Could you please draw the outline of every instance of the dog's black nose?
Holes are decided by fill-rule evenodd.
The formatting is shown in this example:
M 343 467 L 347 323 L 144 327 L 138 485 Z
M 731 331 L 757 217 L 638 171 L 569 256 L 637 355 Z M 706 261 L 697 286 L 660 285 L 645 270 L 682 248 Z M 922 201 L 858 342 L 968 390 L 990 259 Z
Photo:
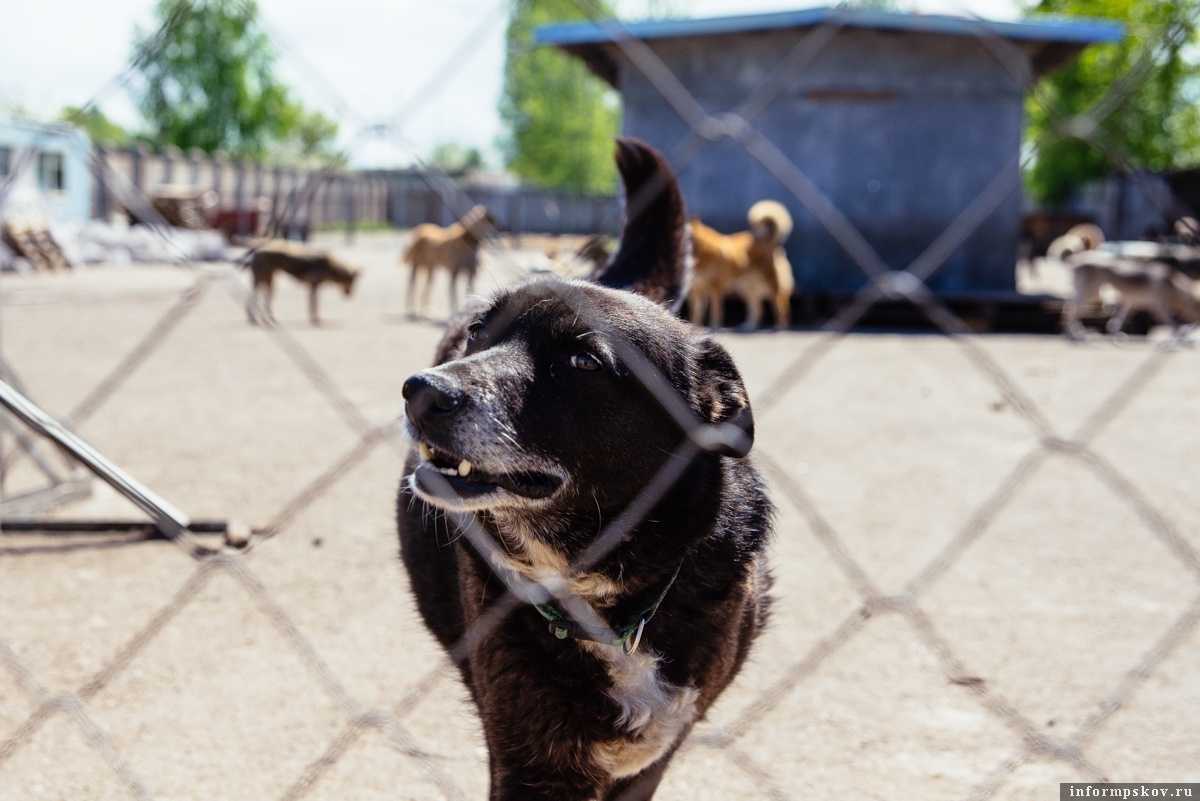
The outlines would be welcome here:
M 434 417 L 447 415 L 453 412 L 462 404 L 463 394 L 461 390 L 435 377 L 424 374 L 417 374 L 408 378 L 403 384 L 402 395 L 406 402 L 406 414 L 415 423 L 427 421 Z

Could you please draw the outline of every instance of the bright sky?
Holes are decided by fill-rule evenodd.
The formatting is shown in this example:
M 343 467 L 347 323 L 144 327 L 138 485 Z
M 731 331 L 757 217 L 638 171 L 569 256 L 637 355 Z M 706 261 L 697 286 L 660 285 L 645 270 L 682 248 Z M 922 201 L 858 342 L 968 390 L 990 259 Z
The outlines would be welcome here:
M 407 163 L 412 152 L 426 156 L 438 143 L 453 142 L 490 152 L 501 130 L 497 112 L 503 64 L 503 39 L 508 0 L 258 0 L 262 22 L 280 50 L 277 72 L 307 106 L 319 109 L 340 122 L 342 139 L 356 164 Z M 123 72 L 131 51 L 135 28 L 153 29 L 155 0 L 34 0 L 6 4 L 0 48 L 0 113 L 15 106 L 43 118 L 52 118 L 64 105 L 80 105 L 96 97 L 104 113 L 128 128 L 136 128 L 139 118 L 125 90 L 111 82 Z M 703 17 L 785 10 L 833 3 L 819 0 L 671 0 L 666 4 L 680 16 Z M 972 14 L 991 19 L 1012 19 L 1016 14 L 1012 0 L 917 0 L 917 8 L 927 13 Z M 386 139 L 369 131 L 372 125 L 399 121 L 398 129 Z M 646 0 L 623 0 L 622 9 L 645 9 Z

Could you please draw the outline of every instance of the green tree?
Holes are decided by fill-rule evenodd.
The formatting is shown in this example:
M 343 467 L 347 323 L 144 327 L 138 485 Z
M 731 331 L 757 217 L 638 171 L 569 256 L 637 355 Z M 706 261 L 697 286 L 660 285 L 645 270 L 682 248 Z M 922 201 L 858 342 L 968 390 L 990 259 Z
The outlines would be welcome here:
M 484 161 L 483 156 L 479 149 L 474 147 L 467 148 L 457 143 L 445 142 L 435 146 L 428 161 L 450 172 L 457 172 L 465 170 L 477 170 L 482 168 Z
M 1039 203 L 1052 207 L 1064 203 L 1080 185 L 1130 167 L 1163 170 L 1192 165 L 1200 158 L 1200 67 L 1196 62 L 1197 22 L 1200 17 L 1200 0 L 1040 0 L 1026 11 L 1117 20 L 1125 24 L 1127 34 L 1120 43 L 1090 46 L 1076 61 L 1038 83 L 1027 102 L 1027 139 L 1036 157 L 1025 178 L 1027 192 Z
M 279 161 L 308 161 L 317 160 L 328 162 L 332 159 L 344 160 L 346 156 L 337 150 L 336 143 L 338 124 L 318 111 L 308 111 L 301 108 L 296 116 L 290 130 L 271 148 L 273 159 Z
M 501 145 L 507 167 L 524 180 L 534 184 L 584 193 L 612 192 L 617 185 L 612 156 L 613 138 L 618 132 L 619 108 L 615 92 L 588 71 L 583 63 L 552 47 L 537 47 L 533 41 L 533 30 L 541 25 L 585 18 L 576 0 L 513 0 L 506 35 L 506 58 L 500 116 L 508 131 Z M 608 6 L 596 5 L 597 16 L 611 16 Z
M 138 31 L 135 37 L 135 68 L 141 79 L 137 94 L 138 107 L 148 124 L 151 144 L 195 148 L 211 153 L 220 150 L 239 156 L 258 157 L 277 145 L 307 155 L 320 155 L 336 134 L 336 124 L 317 113 L 307 112 L 274 76 L 275 53 L 257 23 L 258 9 L 254 0 L 160 0 L 155 10 L 161 27 L 155 34 Z
M 73 106 L 65 106 L 59 115 L 62 120 L 84 131 L 93 143 L 109 145 L 122 145 L 131 141 L 132 137 L 124 128 L 112 121 L 98 109 L 94 107 L 83 109 Z

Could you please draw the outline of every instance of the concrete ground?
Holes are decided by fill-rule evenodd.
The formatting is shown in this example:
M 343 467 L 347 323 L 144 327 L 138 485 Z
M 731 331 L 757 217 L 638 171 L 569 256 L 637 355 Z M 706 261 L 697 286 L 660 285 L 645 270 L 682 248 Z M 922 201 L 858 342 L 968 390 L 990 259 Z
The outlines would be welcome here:
M 933 333 L 858 333 L 841 338 L 801 331 L 717 334 L 736 356 L 756 407 L 756 460 L 769 477 L 779 512 L 772 556 L 777 579 L 775 616 L 750 665 L 681 752 L 659 794 L 660 799 L 1052 799 L 1063 781 L 1200 782 L 1200 493 L 1195 491 L 1200 435 L 1200 354 L 1139 339 L 1073 345 L 1060 338 L 992 334 L 955 341 Z M 403 448 L 377 433 L 401 413 L 401 382 L 429 361 L 441 326 L 406 320 L 398 235 L 325 242 L 367 271 L 351 299 L 328 287 L 321 300 L 327 326 L 307 326 L 305 293 L 285 280 L 277 289 L 276 311 L 288 334 L 247 325 L 242 308 L 246 277 L 229 266 L 93 268 L 62 274 L 0 277 L 0 355 L 35 400 L 56 416 L 71 416 L 81 437 L 194 519 L 234 520 L 272 532 L 241 555 L 210 535 L 196 538 L 201 549 L 119 535 L 0 535 L 0 799 L 453 799 L 486 797 L 485 755 L 476 720 L 451 670 L 415 617 L 397 557 L 392 508 Z M 60 519 L 145 519 L 128 501 L 96 481 L 91 496 L 46 513 Z M 481 289 L 546 262 L 535 253 L 493 253 Z M 19 459 L 4 480 L 9 498 L 47 483 L 27 459 Z M 445 317 L 444 288 L 436 287 L 436 317 Z

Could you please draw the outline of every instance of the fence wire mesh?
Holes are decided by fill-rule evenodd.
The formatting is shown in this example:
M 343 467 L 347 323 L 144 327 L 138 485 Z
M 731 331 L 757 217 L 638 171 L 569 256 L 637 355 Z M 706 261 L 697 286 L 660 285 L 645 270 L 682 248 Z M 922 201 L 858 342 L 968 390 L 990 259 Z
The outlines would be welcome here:
M 1059 781 L 1200 781 L 1200 700 L 1190 667 L 1200 653 L 1200 539 L 1191 484 L 1197 374 L 1194 354 L 1171 347 L 1079 348 L 1059 339 L 979 335 L 928 283 L 1017 185 L 1028 151 L 1004 167 L 904 271 L 893 270 L 805 169 L 755 126 L 759 116 L 833 44 L 856 12 L 842 9 L 801 35 L 774 71 L 730 110 L 707 109 L 649 46 L 585 1 L 580 4 L 691 131 L 668 155 L 681 171 L 711 142 L 733 142 L 769 172 L 842 248 L 867 282 L 817 329 L 744 336 L 722 335 L 747 376 L 759 432 L 752 459 L 767 473 L 779 514 L 773 558 L 779 584 L 775 618 L 738 683 L 682 748 L 658 797 L 795 799 L 805 797 L 1051 798 Z M 483 796 L 487 761 L 455 676 L 416 620 L 397 568 L 391 507 L 406 445 L 399 432 L 400 382 L 432 354 L 439 328 L 399 318 L 398 240 L 389 235 L 338 248 L 369 266 L 352 318 L 320 330 L 241 321 L 251 291 L 235 267 L 191 264 L 191 271 L 73 276 L 80 290 L 33 275 L 5 281 L 4 362 L 65 413 L 63 421 L 174 500 L 220 517 L 251 516 L 253 536 L 231 545 L 184 532 L 167 547 L 116 535 L 101 540 L 7 535 L 0 545 L 0 797 L 466 798 Z M 689 435 L 630 509 L 609 523 L 572 571 L 533 585 L 503 570 L 503 548 L 469 515 L 448 515 L 445 525 L 494 563 L 509 592 L 454 650 L 453 660 L 521 606 L 553 599 L 582 626 L 604 622 L 571 588 L 571 578 L 617 545 L 697 454 L 732 435 L 699 422 L 635 348 L 609 332 L 624 361 Z M 1153 53 L 1179 44 L 1176 26 L 1082 115 L 1068 115 L 1045 93 L 1032 93 L 1063 135 L 1086 141 L 1117 168 L 1133 165 L 1100 128 L 1154 68 Z M 340 99 L 334 104 L 363 136 L 394 136 L 398 123 L 439 90 L 463 53 L 503 20 L 501 4 L 385 125 L 367 122 Z M 921 310 L 942 337 L 854 333 L 876 305 L 901 299 Z M 1017 81 L 1028 80 L 1025 56 L 988 21 L 974 20 L 973 34 Z M 494 244 L 483 261 L 488 283 L 498 287 L 526 270 L 528 251 Z M 114 174 L 107 183 L 165 234 L 148 200 Z M 444 203 L 460 214 L 472 205 L 467 192 L 439 174 Z M 4 475 L 20 473 L 22 451 L 5 454 Z M 103 494 L 88 509 L 123 508 Z M 294 214 L 311 183 L 281 213 Z M 128 82 L 123 72 L 101 94 Z

